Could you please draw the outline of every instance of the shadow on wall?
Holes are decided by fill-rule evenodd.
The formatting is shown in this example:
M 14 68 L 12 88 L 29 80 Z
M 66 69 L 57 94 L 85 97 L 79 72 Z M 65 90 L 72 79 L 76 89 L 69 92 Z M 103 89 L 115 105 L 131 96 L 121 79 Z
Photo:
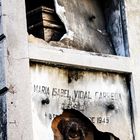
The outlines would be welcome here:
M 120 139 L 116 137 L 112 134 L 107 132 L 102 132 L 98 131 L 94 125 L 92 124 L 90 120 L 81 113 L 80 112 L 73 109 L 69 109 L 71 110 L 64 110 L 62 114 L 62 115 L 55 117 L 52 123 L 52 128 L 54 135 L 54 140 L 118 140 Z

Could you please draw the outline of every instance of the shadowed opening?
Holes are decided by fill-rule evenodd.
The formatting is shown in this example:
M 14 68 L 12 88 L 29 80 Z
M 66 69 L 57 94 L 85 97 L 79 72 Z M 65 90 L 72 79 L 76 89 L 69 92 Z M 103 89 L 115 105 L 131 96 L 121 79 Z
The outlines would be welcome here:
M 54 140 L 119 140 L 119 138 L 118 138 L 112 134 L 107 132 L 102 132 L 98 130 L 97 129 L 93 123 L 85 116 L 80 112 L 73 109 L 65 109 L 62 114 L 54 118 L 53 122 L 52 123 L 52 129 L 54 133 Z

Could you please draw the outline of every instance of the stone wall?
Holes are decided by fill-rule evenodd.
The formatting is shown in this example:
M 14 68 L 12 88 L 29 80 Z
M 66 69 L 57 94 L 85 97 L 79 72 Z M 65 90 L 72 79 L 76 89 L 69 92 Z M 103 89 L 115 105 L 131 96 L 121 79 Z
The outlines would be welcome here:
M 133 131 L 129 133 L 130 137 L 127 139 L 134 140 L 140 140 L 140 134 L 139 132 L 140 128 L 140 110 L 139 106 L 140 98 L 140 88 L 139 84 L 140 78 L 140 73 L 139 71 L 140 67 L 139 54 L 140 50 L 139 46 L 140 40 L 140 36 L 139 32 L 140 28 L 140 23 L 139 19 L 140 15 L 140 11 L 139 8 L 140 4 L 139 0 L 125 0 L 126 19 L 128 35 L 128 41 L 129 47 L 130 57 L 123 57 L 108 55 L 99 54 L 79 51 L 60 48 L 55 48 L 57 45 L 53 42 L 50 44 L 42 40 L 35 38 L 31 38 L 29 43 L 27 37 L 28 37 L 26 21 L 25 1 L 23 0 L 17 1 L 19 0 L 10 1 L 12 0 L 2 0 L 1 4 L 2 6 L 2 14 L 1 14 L 3 29 L 2 33 L 6 36 L 2 46 L 0 46 L 0 64 L 4 67 L 0 67 L 1 79 L 0 86 L 4 83 L 4 87 L 6 87 L 10 90 L 6 93 L 7 111 L 7 139 L 12 140 L 18 139 L 19 140 L 33 140 L 34 131 L 33 128 L 35 124 L 32 117 L 33 113 L 32 111 L 31 90 L 32 89 L 31 84 L 30 65 L 29 61 L 34 62 L 39 62 L 55 66 L 68 66 L 85 69 L 90 71 L 97 70 L 101 72 L 114 72 L 118 74 L 129 75 L 130 79 L 126 79 L 130 88 L 129 105 L 127 103 L 126 107 L 130 106 L 130 114 L 125 114 L 129 119 L 128 124 L 130 128 L 126 128 Z M 120 131 L 120 127 L 115 128 L 111 131 L 111 128 L 107 131 L 113 133 L 110 137 L 123 139 L 117 134 L 127 135 L 126 129 Z M 5 111 L 5 102 L 1 101 L 1 105 Z M 79 20 L 85 22 L 79 17 L 75 22 L 75 23 Z M 75 32 L 80 32 L 77 28 L 73 28 L 77 31 Z M 73 32 L 71 32 L 67 35 L 73 35 Z M 119 122 L 114 125 L 118 126 Z M 65 1 L 64 5 L 69 1 Z M 63 7 L 59 7 L 63 11 Z M 115 129 L 116 133 L 112 132 Z M 127 125 L 121 127 L 123 128 L 127 126 Z M 80 24 L 77 25 L 81 28 Z M 71 9 L 75 8 L 71 6 Z M 4 101 L 5 99 L 4 95 L 3 97 Z M 0 137 L 4 137 L 1 134 Z M 50 139 L 45 137 L 44 139 Z M 83 9 L 85 10 L 89 8 Z M 86 32 L 90 32 L 89 30 Z M 84 38 L 83 33 L 82 36 Z M 79 14 L 83 15 L 82 13 Z

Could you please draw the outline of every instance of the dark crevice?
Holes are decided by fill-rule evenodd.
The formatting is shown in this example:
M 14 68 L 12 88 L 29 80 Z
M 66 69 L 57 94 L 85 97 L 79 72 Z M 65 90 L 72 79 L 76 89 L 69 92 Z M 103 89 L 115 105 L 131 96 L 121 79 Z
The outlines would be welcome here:
M 128 38 L 127 27 L 126 18 L 125 7 L 124 0 L 121 0 L 120 2 L 120 6 L 121 18 L 122 24 L 123 36 L 125 51 L 125 56 L 129 57 L 130 56 L 129 49 Z
M 4 88 L 0 90 L 0 140 L 7 140 L 7 110 L 6 97 L 5 93 L 9 90 L 7 89 L 9 88 L 5 87 Z
M 7 37 L 3 34 L 1 34 L 0 37 L 0 41 L 2 41 Z
M 0 90 L 0 96 L 4 95 L 8 90 L 8 89 L 9 88 L 5 87 L 1 89 Z

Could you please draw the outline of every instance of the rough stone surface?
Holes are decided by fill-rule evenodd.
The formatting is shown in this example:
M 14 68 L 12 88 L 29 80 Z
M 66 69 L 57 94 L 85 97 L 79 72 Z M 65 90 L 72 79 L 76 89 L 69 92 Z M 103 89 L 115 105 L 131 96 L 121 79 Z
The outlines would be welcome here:
M 90 51 L 98 52 L 101 53 L 114 54 L 114 51 L 111 45 L 111 42 L 109 42 L 109 39 L 105 32 L 105 20 L 102 13 L 98 2 L 96 1 L 89 0 L 87 1 L 84 0 L 80 1 L 76 1 L 72 0 L 70 3 L 68 0 L 65 1 L 61 0 L 55 0 L 56 10 L 57 13 L 64 24 L 66 28 L 67 33 L 65 34 L 61 40 L 62 42 L 68 46 L 74 46 L 74 48 Z
M 4 45 L 4 51 L 6 63 L 5 68 L 6 66 L 6 84 L 10 90 L 9 91 L 6 98 L 8 107 L 7 108 L 8 114 L 7 119 L 7 123 L 8 129 L 7 131 L 8 139 L 13 140 L 17 139 L 20 140 L 31 140 L 35 139 L 32 136 L 33 132 L 32 128 L 33 128 L 35 124 L 32 124 L 31 101 L 30 93 L 31 93 L 30 87 L 29 68 L 29 61 L 28 48 L 26 22 L 24 2 L 23 0 L 19 1 L 17 0 L 13 1 L 9 0 L 2 0 L 2 14 L 4 31 L 6 38 Z M 140 50 L 139 46 L 140 42 L 140 32 L 139 34 L 140 26 L 140 0 L 125 0 L 126 11 L 126 15 L 127 23 L 130 57 L 126 59 L 124 58 L 116 58 L 120 63 L 119 71 L 121 71 L 121 68 L 127 67 L 125 64 L 125 60 L 130 60 L 126 62 L 131 64 L 128 66 L 131 67 L 129 74 L 132 75 L 131 86 L 131 96 L 133 112 L 130 114 L 132 121 L 131 125 L 128 126 L 132 126 L 131 130 L 133 130 L 133 140 L 140 140 L 140 134 L 139 132 L 140 128 L 140 110 L 139 106 L 140 100 L 140 88 L 139 84 L 140 78 L 140 73 L 139 71 L 140 67 L 139 54 Z M 124 129 L 127 126 L 118 127 L 118 119 L 117 122 L 114 126 L 114 128 L 119 134 L 114 133 L 115 137 L 119 137 L 117 134 L 125 135 L 126 129 Z M 99 55 L 99 61 L 95 62 L 97 67 L 99 62 L 101 64 L 98 66 L 104 66 L 105 70 L 109 70 L 108 65 L 112 66 L 111 62 L 107 61 L 109 63 L 103 64 L 103 58 Z M 109 105 L 108 108 L 115 108 L 111 105 Z M 39 122 L 37 114 L 36 116 L 37 118 L 36 122 Z M 120 133 L 120 128 L 123 128 L 123 130 Z M 62 11 L 66 11 L 61 6 Z M 73 36 L 73 31 L 69 33 Z M 44 129 L 44 125 L 42 125 L 42 130 Z M 0 61 L 0 65 L 4 63 Z M 51 123 L 47 126 L 51 127 Z M 106 57 L 109 59 L 110 58 L 112 61 L 111 57 Z M 50 134 L 54 135 L 53 134 L 52 130 Z M 43 47 L 47 46 L 45 43 Z M 122 121 L 120 122 L 124 123 L 126 121 Z M 4 71 L 0 68 L 1 72 Z M 116 66 L 114 69 L 115 72 L 115 68 L 118 70 Z M 85 65 L 85 61 L 83 60 L 83 61 Z M 52 56 L 53 58 L 56 56 Z M 126 122 L 129 123 L 130 121 Z M 47 133 L 46 132 L 41 133 Z
M 26 24 L 26 20 L 25 5 L 24 0 L 19 1 L 17 0 L 10 2 L 12 1 L 6 0 L 2 0 L 1 4 L 2 6 L 2 13 L 1 17 L 2 19 L 3 33 L 5 34 L 6 38 L 3 43 L 3 56 L 5 67 L 5 84 L 6 86 L 9 90 L 6 95 L 7 109 L 7 139 L 10 140 L 32 140 L 32 126 L 31 113 L 30 108 L 31 110 L 29 83 L 29 69 L 28 48 L 27 31 Z
M 125 13 L 123 13 L 123 9 L 121 7 L 125 6 L 122 4 L 124 3 L 119 0 L 112 0 L 105 10 L 105 12 L 104 10 L 106 20 L 107 30 L 110 36 L 111 41 L 117 55 L 122 56 L 126 56 L 126 52 L 125 48 L 126 49 L 124 41 L 124 36 L 123 25 L 126 23 L 122 23 L 125 21 L 122 18 L 122 16 L 125 16 Z M 124 28 L 126 28 L 125 26 Z
M 140 51 L 140 46 L 139 48 L 140 40 L 140 31 L 139 33 L 140 27 L 140 7 L 140 1 L 138 0 L 126 0 L 126 10 L 127 16 L 128 34 L 129 46 L 130 56 L 131 60 L 132 58 L 133 64 L 132 82 L 131 84 L 132 84 L 131 90 L 132 92 L 133 105 L 134 113 L 134 129 L 135 139 L 138 140 L 140 139 L 140 132 L 139 134 L 140 126 L 140 109 L 139 105 L 140 101 L 140 88 L 139 84 L 140 78 L 140 71 L 139 73 L 140 65 L 139 57 Z
M 51 127 L 53 119 L 58 115 L 61 115 L 64 109 L 74 109 L 79 111 L 85 115 L 97 128 L 99 130 L 103 132 L 107 132 L 111 133 L 117 137 L 121 140 L 132 140 L 131 120 L 129 107 L 129 92 L 126 81 L 125 76 L 120 75 L 116 74 L 97 72 L 91 72 L 74 70 L 70 70 L 54 67 L 47 66 L 39 64 L 31 64 L 31 72 L 32 94 L 32 102 L 34 139 L 37 140 L 41 139 L 46 136 L 51 140 L 53 140 L 53 133 Z M 121 132 L 125 129 L 125 133 Z M 116 127 L 119 128 L 121 129 L 116 129 Z

